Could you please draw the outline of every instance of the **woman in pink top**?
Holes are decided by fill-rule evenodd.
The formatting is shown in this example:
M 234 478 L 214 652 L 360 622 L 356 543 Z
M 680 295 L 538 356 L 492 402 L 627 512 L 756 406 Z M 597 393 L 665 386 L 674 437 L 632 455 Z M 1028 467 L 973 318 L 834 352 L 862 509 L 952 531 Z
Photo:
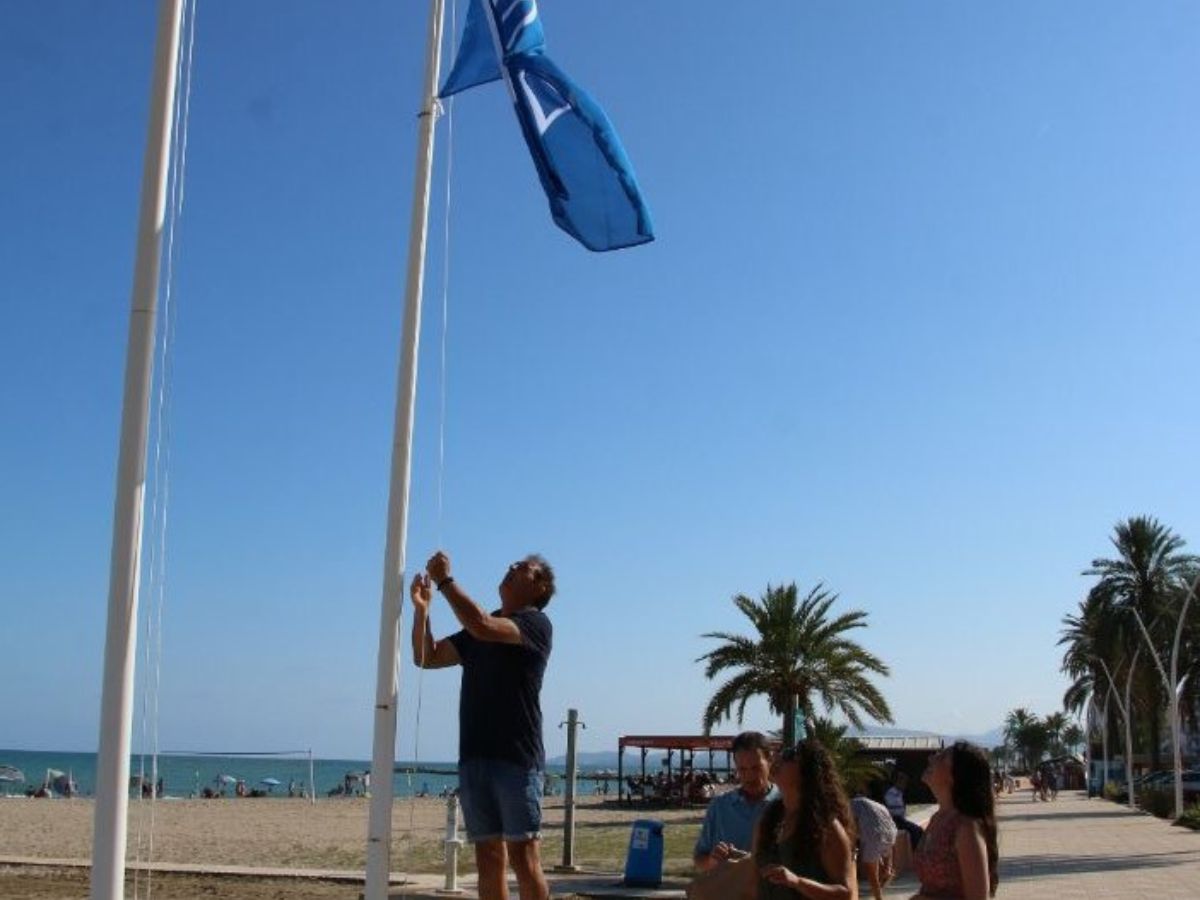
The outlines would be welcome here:
M 995 895 L 998 883 L 997 833 L 989 763 L 981 750 L 961 741 L 932 756 L 923 777 L 939 804 L 914 855 L 914 867 L 922 885 L 917 898 L 937 898 L 947 900 L 984 900 Z

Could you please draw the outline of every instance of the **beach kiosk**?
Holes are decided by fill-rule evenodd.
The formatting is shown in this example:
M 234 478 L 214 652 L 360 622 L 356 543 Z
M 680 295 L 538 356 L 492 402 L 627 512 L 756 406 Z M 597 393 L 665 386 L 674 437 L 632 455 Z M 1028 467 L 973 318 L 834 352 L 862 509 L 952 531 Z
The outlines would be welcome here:
M 680 735 L 626 735 L 618 738 L 618 766 L 617 779 L 621 798 L 631 803 L 634 791 L 632 785 L 627 782 L 624 766 L 624 755 L 626 748 L 637 748 L 640 752 L 641 760 L 640 777 L 641 795 L 643 799 L 654 799 L 646 796 L 645 787 L 652 781 L 647 772 L 647 757 L 652 750 L 665 752 L 662 766 L 667 784 L 672 784 L 676 768 L 681 773 L 687 770 L 696 771 L 695 758 L 697 751 L 707 754 L 707 767 L 700 767 L 715 779 L 718 772 L 723 772 L 725 782 L 733 776 L 732 745 L 735 735 L 700 735 L 696 736 Z M 714 754 L 724 754 L 723 765 L 717 766 Z M 675 753 L 679 754 L 677 767 L 675 761 Z M 669 801 L 670 797 L 657 799 Z

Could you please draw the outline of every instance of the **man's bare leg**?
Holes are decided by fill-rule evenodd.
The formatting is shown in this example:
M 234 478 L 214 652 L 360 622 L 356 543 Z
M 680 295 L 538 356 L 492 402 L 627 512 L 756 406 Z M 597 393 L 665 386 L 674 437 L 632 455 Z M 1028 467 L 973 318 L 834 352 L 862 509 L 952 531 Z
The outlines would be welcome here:
M 509 896 L 507 888 L 506 869 L 507 864 L 505 843 L 498 839 L 478 843 L 474 844 L 478 883 L 478 892 L 480 900 L 508 900 Z
M 518 881 L 520 900 L 549 900 L 549 889 L 542 870 L 539 851 L 540 840 L 534 839 L 520 842 L 511 842 L 507 844 L 508 854 Z

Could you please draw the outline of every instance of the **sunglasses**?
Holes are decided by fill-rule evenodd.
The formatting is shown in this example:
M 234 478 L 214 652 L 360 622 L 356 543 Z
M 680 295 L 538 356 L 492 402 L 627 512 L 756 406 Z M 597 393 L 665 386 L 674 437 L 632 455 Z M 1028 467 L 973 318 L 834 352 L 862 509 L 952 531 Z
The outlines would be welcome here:
M 509 567 L 509 571 L 515 572 L 526 571 L 530 571 L 536 579 L 541 580 L 543 573 L 540 567 L 528 561 L 524 560 L 512 563 Z

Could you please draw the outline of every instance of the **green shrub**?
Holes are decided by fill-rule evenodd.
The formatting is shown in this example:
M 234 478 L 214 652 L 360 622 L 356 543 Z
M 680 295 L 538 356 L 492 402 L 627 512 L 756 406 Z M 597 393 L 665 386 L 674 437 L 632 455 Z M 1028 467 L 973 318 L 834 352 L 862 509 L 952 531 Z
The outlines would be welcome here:
M 1168 818 L 1174 813 L 1174 801 L 1173 792 L 1161 789 L 1143 789 L 1137 796 L 1137 804 L 1142 810 L 1160 818 Z
M 1200 802 L 1185 809 L 1182 816 L 1174 823 L 1180 825 L 1191 829 L 1200 831 Z
M 1103 793 L 1105 798 L 1114 802 L 1119 802 L 1124 793 L 1123 788 L 1115 782 L 1110 780 L 1105 783 Z

